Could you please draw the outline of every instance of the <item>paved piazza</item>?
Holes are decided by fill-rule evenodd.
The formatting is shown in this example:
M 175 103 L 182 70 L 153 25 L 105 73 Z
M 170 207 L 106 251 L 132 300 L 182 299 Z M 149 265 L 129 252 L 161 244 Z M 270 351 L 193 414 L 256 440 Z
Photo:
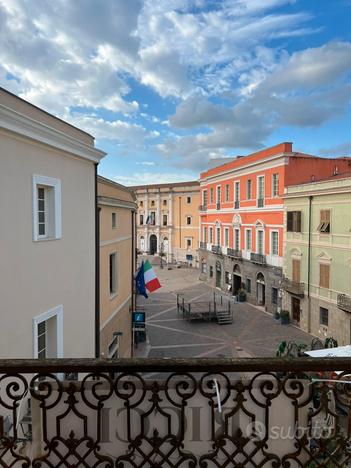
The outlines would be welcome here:
M 309 345 L 313 337 L 290 325 L 282 325 L 269 314 L 247 303 L 236 303 L 231 296 L 223 295 L 224 303 L 229 299 L 234 309 L 233 323 L 229 325 L 219 325 L 215 322 L 211 323 L 198 321 L 189 322 L 183 319 L 177 312 L 176 299 L 177 293 L 184 293 L 186 300 L 201 301 L 213 299 L 213 293 L 219 291 L 198 280 L 199 270 L 187 268 L 162 269 L 154 266 L 157 275 L 162 285 L 161 289 L 150 295 L 148 299 L 138 296 L 138 306 L 146 312 L 147 330 L 147 344 L 139 344 L 134 356 L 155 357 L 253 357 L 274 356 L 279 345 L 282 340 L 304 342 Z

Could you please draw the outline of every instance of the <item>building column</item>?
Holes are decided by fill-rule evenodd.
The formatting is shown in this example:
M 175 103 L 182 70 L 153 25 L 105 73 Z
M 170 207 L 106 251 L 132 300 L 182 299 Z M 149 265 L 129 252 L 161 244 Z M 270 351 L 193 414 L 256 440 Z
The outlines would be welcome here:
M 161 222 L 161 208 L 160 197 L 161 199 L 160 191 L 157 195 L 156 212 L 156 226 L 160 226 Z
M 172 194 L 173 193 L 169 192 L 168 199 L 168 225 L 172 226 L 173 222 L 172 221 L 172 203 Z
M 148 201 L 149 202 L 148 194 L 147 191 L 144 198 L 145 212 L 145 220 L 144 222 L 146 223 L 149 213 Z

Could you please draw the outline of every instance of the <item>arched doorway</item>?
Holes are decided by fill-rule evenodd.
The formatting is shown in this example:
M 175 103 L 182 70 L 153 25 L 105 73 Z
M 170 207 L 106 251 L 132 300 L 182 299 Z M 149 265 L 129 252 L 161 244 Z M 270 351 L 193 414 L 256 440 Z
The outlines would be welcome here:
M 258 305 L 260 305 L 264 306 L 265 304 L 265 279 L 263 274 L 258 272 L 256 281 L 257 291 L 257 301 Z
M 141 252 L 144 252 L 145 250 L 145 240 L 144 236 L 141 236 L 139 242 L 139 247 Z
M 157 251 L 157 236 L 155 234 L 151 234 L 150 236 L 149 243 L 149 251 L 151 255 L 154 255 Z
M 237 295 L 242 283 L 242 279 L 240 267 L 239 265 L 235 265 L 233 271 L 233 286 L 232 291 L 233 295 Z
M 216 287 L 221 288 L 222 280 L 222 270 L 221 265 L 219 261 L 216 261 Z

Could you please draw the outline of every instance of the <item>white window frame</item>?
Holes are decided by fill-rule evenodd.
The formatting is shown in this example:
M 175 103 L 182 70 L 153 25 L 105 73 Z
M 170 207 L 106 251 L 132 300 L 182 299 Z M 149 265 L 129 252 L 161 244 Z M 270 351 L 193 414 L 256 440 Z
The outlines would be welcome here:
M 240 202 L 240 181 L 235 181 L 234 184 L 234 202 Z M 238 191 L 237 189 L 238 186 Z
M 216 241 L 215 245 L 220 246 L 221 244 L 221 228 L 220 226 L 216 226 L 215 229 L 216 237 Z
M 221 185 L 217 185 L 216 188 L 216 203 L 221 203 L 221 195 L 222 197 L 221 189 Z
M 246 250 L 251 252 L 252 250 L 252 229 L 250 228 L 246 228 L 245 231 L 245 248 Z M 250 246 L 248 246 L 248 244 L 247 239 L 248 241 L 247 234 L 249 231 L 250 233 Z
M 188 249 L 192 249 L 193 244 L 192 240 L 193 241 L 191 237 L 185 237 L 185 248 Z M 188 241 L 190 241 L 190 245 L 188 245 Z
M 265 233 L 264 229 L 260 228 L 258 229 L 256 229 L 256 253 L 259 254 L 265 254 Z M 259 252 L 258 245 L 258 232 L 262 232 L 262 252 Z
M 252 198 L 252 179 L 247 179 L 246 182 L 246 198 L 247 200 L 251 200 Z M 248 193 L 249 191 L 248 192 L 249 181 L 250 183 L 250 193 Z M 247 196 L 250 195 L 250 197 Z
M 208 242 L 207 233 L 207 228 L 208 227 L 204 226 L 203 231 L 203 240 L 206 244 Z
M 61 239 L 62 235 L 62 226 L 61 203 L 61 181 L 58 179 L 45 176 L 39 175 L 34 174 L 32 179 L 33 205 L 32 209 L 33 229 L 33 241 L 43 241 L 55 239 Z M 49 188 L 53 189 L 54 195 L 54 231 L 52 236 L 47 235 L 43 236 L 39 235 L 38 224 L 38 186 L 50 187 Z
M 118 252 L 116 251 L 111 251 L 110 253 L 109 251 L 108 266 L 108 287 L 110 298 L 111 300 L 117 296 L 118 292 Z M 111 292 L 110 287 L 110 258 L 114 253 L 115 255 L 115 291 L 113 292 Z
M 277 230 L 271 230 L 270 233 L 270 254 L 273 256 L 279 256 L 279 231 Z M 273 233 L 276 233 L 277 235 L 277 253 L 274 253 L 273 250 Z
M 276 173 L 272 174 L 272 198 L 275 198 L 279 196 L 279 173 Z M 276 193 L 274 193 L 275 191 L 274 180 L 274 176 L 277 176 L 277 182 Z
M 192 225 L 192 216 L 190 215 L 186 215 L 186 225 L 188 226 Z M 188 220 L 190 220 L 189 224 L 188 221 Z
M 211 225 L 209 228 L 209 243 L 212 244 L 213 244 L 213 228 Z
M 240 238 L 241 236 L 240 227 L 234 227 L 233 232 L 233 246 L 234 250 L 240 250 L 240 243 L 241 239 Z M 235 234 L 238 233 L 238 235 Z M 237 239 L 237 243 L 236 241 Z
M 227 247 L 229 246 L 229 229 L 230 228 L 226 227 L 224 229 L 224 246 Z
M 230 198 L 230 186 L 231 185 L 227 184 L 225 186 L 225 202 L 229 202 Z
M 63 350 L 63 305 L 59 305 L 49 310 L 48 311 L 36 316 L 32 319 L 33 335 L 33 358 L 38 359 L 38 325 L 43 322 L 48 320 L 56 316 L 56 337 L 57 357 L 62 359 L 64 355 Z
M 206 188 L 204 191 L 203 189 L 202 196 L 202 204 L 207 206 L 208 202 L 209 202 L 208 197 L 208 191 Z M 206 192 L 206 196 L 205 194 Z
M 256 198 L 257 200 L 260 199 L 259 194 L 259 179 L 263 179 L 263 197 L 260 198 L 266 199 L 265 198 L 265 175 L 262 174 L 257 176 L 256 185 L 257 183 Z
M 209 201 L 211 204 L 214 203 L 214 188 L 212 187 L 210 187 L 210 199 Z

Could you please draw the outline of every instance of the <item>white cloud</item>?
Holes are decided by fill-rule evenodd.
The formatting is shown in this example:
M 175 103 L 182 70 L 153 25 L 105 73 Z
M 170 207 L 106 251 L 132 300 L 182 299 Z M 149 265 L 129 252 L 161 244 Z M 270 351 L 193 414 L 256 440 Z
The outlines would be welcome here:
M 196 180 L 193 173 L 183 171 L 180 177 L 179 171 L 175 173 L 171 172 L 170 173 L 154 172 L 146 172 L 136 173 L 130 176 L 115 176 L 109 177 L 118 182 L 127 186 L 140 185 L 148 185 L 158 183 L 170 183 L 174 182 Z

